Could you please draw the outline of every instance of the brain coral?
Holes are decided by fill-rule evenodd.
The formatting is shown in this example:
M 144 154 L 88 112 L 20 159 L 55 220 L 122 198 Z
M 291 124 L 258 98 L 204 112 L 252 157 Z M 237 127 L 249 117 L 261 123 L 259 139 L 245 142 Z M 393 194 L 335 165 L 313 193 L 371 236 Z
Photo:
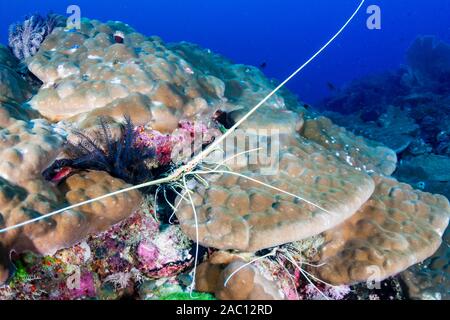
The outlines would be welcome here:
M 89 197 L 99 196 L 126 186 L 121 180 L 115 179 L 103 172 L 79 173 L 68 180 L 61 191 L 41 179 L 41 172 L 56 159 L 63 149 L 66 133 L 57 130 L 57 126 L 43 119 L 35 119 L 37 114 L 21 104 L 32 96 L 31 87 L 18 72 L 19 66 L 18 61 L 4 48 L 0 46 L 0 210 L 0 228 L 5 228 L 39 216 Z M 0 283 L 4 282 L 11 273 L 10 253 L 29 250 L 42 254 L 53 254 L 56 250 L 74 245 L 91 233 L 98 233 L 129 216 L 140 203 L 141 198 L 137 191 L 123 196 L 118 196 L 75 210 L 69 210 L 60 215 L 14 230 L 0 234 Z
M 275 87 L 276 83 L 270 80 L 257 68 L 233 63 L 221 56 L 190 43 L 165 44 L 158 37 L 146 37 L 137 33 L 130 26 L 117 22 L 102 23 L 98 21 L 83 19 L 81 31 L 67 33 L 63 28 L 56 28 L 43 44 L 38 54 L 28 62 L 29 69 L 45 84 L 30 102 L 31 106 L 51 120 L 67 119 L 81 127 L 89 127 L 99 115 L 113 117 L 117 122 L 125 108 L 137 124 L 145 123 L 164 133 L 171 133 L 181 120 L 207 121 L 218 109 L 227 112 L 232 120 L 236 121 Z M 351 159 L 352 165 L 359 168 L 389 174 L 395 169 L 395 157 L 390 150 L 360 139 L 340 128 L 319 119 L 317 132 L 310 124 L 301 132 L 324 146 L 326 137 L 318 138 L 327 130 L 327 135 L 340 141 L 336 146 L 326 146 L 335 152 L 340 151 L 340 158 Z M 242 128 L 261 129 L 278 129 L 283 134 L 291 135 L 302 128 L 304 110 L 300 107 L 300 103 L 289 93 L 285 91 L 275 95 L 259 110 L 243 124 Z M 118 30 L 124 34 L 124 43 L 115 43 L 113 35 Z M 368 163 L 375 163 L 372 168 Z M 344 149 L 348 144 L 349 150 Z

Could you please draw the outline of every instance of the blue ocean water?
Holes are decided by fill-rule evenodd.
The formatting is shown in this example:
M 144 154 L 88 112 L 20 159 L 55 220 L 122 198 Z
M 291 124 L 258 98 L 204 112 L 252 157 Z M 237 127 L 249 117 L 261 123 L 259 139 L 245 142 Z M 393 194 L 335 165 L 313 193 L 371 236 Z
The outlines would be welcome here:
M 85 0 L 16 0 L 12 1 L 0 0 L 0 43 L 7 44 L 8 25 L 22 19 L 24 15 L 35 12 L 46 13 L 50 11 L 64 15 L 69 5 L 76 4 L 81 8 L 82 16 L 103 20 L 118 20 L 126 22 L 145 35 L 159 35 L 165 42 L 187 41 L 199 44 L 222 54 L 236 62 L 259 66 L 265 64 L 264 72 L 269 76 L 281 80 L 312 54 L 342 25 L 358 4 L 360 0 L 229 0 L 225 1 L 197 0 L 154 0 L 150 1 L 132 0 L 125 1 Z M 338 86 L 362 75 L 395 68 L 403 63 L 406 50 L 417 36 L 423 34 L 431 34 L 450 42 L 450 25 L 448 21 L 450 1 L 446 0 L 369 0 L 362 11 L 342 36 L 321 56 L 288 86 L 304 101 L 314 103 L 328 95 L 328 83 Z M 381 8 L 382 30 L 369 30 L 366 26 L 367 15 L 365 9 L 370 5 L 377 5 Z

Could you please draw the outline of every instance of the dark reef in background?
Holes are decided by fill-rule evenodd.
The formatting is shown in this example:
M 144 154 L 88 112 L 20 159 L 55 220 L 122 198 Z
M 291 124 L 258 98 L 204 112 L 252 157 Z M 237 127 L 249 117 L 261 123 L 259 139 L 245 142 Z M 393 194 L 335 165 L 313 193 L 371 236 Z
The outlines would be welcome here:
M 430 36 L 424 36 L 417 39 L 407 52 L 407 64 L 394 71 L 370 76 L 354 81 L 347 86 L 337 91 L 319 105 L 319 109 L 336 123 L 345 127 L 358 134 L 380 142 L 396 151 L 400 160 L 398 168 L 395 174 L 399 179 L 427 191 L 443 194 L 450 198 L 450 45 Z

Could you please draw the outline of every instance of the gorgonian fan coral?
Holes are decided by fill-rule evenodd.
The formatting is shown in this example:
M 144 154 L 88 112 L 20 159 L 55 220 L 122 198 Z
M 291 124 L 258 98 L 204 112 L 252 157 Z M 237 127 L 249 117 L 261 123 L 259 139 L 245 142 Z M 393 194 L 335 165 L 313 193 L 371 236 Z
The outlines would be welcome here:
M 9 46 L 16 57 L 20 60 L 28 58 L 36 54 L 45 38 L 49 35 L 58 24 L 57 16 L 49 14 L 45 18 L 39 14 L 33 14 L 32 16 L 27 16 L 23 22 L 18 22 L 10 26 L 9 33 Z
M 61 178 L 65 178 L 72 170 L 95 170 L 108 172 L 114 177 L 119 178 L 128 183 L 135 184 L 141 183 L 153 177 L 152 172 L 147 163 L 155 158 L 155 149 L 140 146 L 136 143 L 137 133 L 134 129 L 134 125 L 129 117 L 125 117 L 125 122 L 121 127 L 121 132 L 118 138 L 113 138 L 111 131 L 108 124 L 104 119 L 100 119 L 101 129 L 93 133 L 94 138 L 89 137 L 87 134 L 79 131 L 74 132 L 79 141 L 77 143 L 67 142 L 66 151 L 70 158 L 56 160 L 50 167 L 43 172 L 43 176 L 48 180 L 58 182 Z

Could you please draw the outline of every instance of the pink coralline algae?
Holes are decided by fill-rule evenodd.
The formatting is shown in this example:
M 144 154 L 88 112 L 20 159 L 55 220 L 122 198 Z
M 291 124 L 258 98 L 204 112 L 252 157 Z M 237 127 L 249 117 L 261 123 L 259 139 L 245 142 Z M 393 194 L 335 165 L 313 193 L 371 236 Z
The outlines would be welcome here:
M 154 148 L 156 152 L 157 160 L 158 164 L 165 165 L 171 163 L 171 156 L 173 145 L 177 142 L 173 136 L 161 133 L 155 130 L 147 130 L 142 126 L 140 126 L 135 129 L 138 134 L 136 141 L 136 145 L 148 148 Z
M 85 297 L 95 297 L 96 295 L 96 287 L 94 279 L 92 274 L 88 272 L 86 272 L 82 274 L 81 275 L 74 288 L 70 290 L 69 288 L 69 293 L 72 299 L 77 299 Z
M 177 153 L 186 147 L 190 150 L 192 145 L 199 147 L 212 142 L 215 136 L 220 135 L 220 132 L 215 128 L 209 128 L 205 123 L 196 123 L 189 121 L 181 120 L 177 129 L 171 134 L 163 134 L 160 132 L 152 129 L 148 129 L 143 126 L 140 126 L 135 129 L 137 134 L 136 144 L 141 147 L 152 148 L 156 151 L 156 159 L 159 165 L 166 165 L 176 161 Z
M 170 279 L 177 284 L 177 277 L 181 272 L 188 271 L 193 263 L 193 258 L 190 252 L 192 248 L 192 243 L 181 231 L 179 225 L 162 225 L 155 217 L 150 205 L 144 205 L 141 209 L 124 221 L 114 226 L 104 233 L 89 238 L 85 241 L 68 249 L 60 250 L 52 257 L 42 257 L 29 253 L 18 256 L 15 260 L 16 265 L 22 266 L 9 286 L 0 287 L 0 299 L 21 299 L 28 300 L 32 299 L 59 300 L 97 299 L 117 299 L 124 295 L 136 295 L 142 283 L 155 279 Z
M 139 244 L 137 251 L 137 253 L 141 262 L 147 266 L 148 268 L 153 269 L 157 268 L 157 267 L 156 263 L 160 253 L 159 252 L 158 248 L 152 243 L 150 242 L 144 241 Z
M 200 133 L 204 135 L 206 135 L 208 132 L 208 128 L 205 124 L 201 123 L 195 123 L 185 120 L 181 120 L 179 124 L 180 129 L 184 130 L 191 134 L 191 136 L 195 136 L 193 135 Z
M 189 251 L 190 248 L 187 240 L 181 232 L 179 226 L 171 225 L 160 232 L 155 234 L 151 237 L 147 238 L 140 243 L 137 249 L 137 255 L 140 265 L 140 269 L 148 276 L 157 278 L 162 277 L 166 277 L 177 274 L 185 269 L 192 261 L 192 257 Z

